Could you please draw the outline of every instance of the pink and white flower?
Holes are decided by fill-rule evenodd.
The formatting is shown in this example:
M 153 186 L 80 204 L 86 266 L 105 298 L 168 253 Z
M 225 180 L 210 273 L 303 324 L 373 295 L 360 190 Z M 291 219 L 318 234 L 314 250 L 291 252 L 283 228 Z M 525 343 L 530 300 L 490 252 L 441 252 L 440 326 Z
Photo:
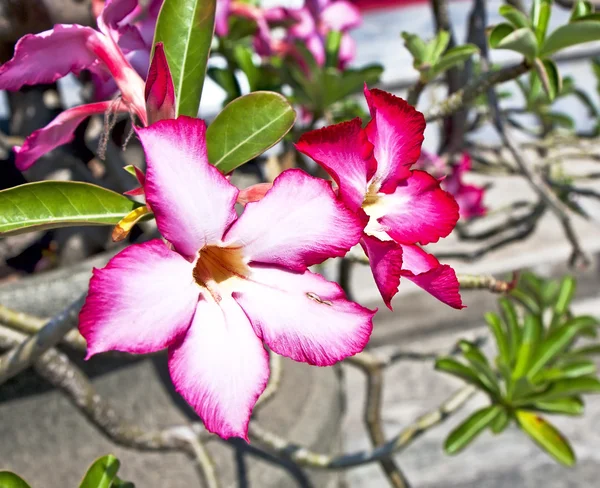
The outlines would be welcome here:
M 94 270 L 86 302 L 81 312 L 79 330 L 88 342 L 88 357 L 104 351 L 115 350 L 133 353 L 148 353 L 169 348 L 169 369 L 176 389 L 202 418 L 208 430 L 225 438 L 237 436 L 247 439 L 247 427 L 253 406 L 264 389 L 270 373 L 264 343 L 276 353 L 317 366 L 330 365 L 362 350 L 370 337 L 374 312 L 347 300 L 339 286 L 306 269 L 330 257 L 343 255 L 361 238 L 364 222 L 336 199 L 330 184 L 294 169 L 282 173 L 260 201 L 248 203 L 239 218 L 234 207 L 239 191 L 208 161 L 206 153 L 204 121 L 181 116 L 175 120 L 165 120 L 137 131 L 147 157 L 147 171 L 144 183 L 146 197 L 155 215 L 158 227 L 168 244 L 159 239 L 125 248 L 102 269 Z
M 371 119 L 364 129 L 359 118 L 304 134 L 297 145 L 298 149 L 321 165 L 337 183 L 339 197 L 350 210 L 369 219 L 360 243 L 369 258 L 373 276 L 386 305 L 391 308 L 391 299 L 397 293 L 401 276 L 406 277 L 443 302 L 455 308 L 462 308 L 458 282 L 454 270 L 423 250 L 420 246 L 435 242 L 452 231 L 459 217 L 457 203 L 450 194 L 441 189 L 437 180 L 425 171 L 411 170 L 411 166 L 419 159 L 425 125 L 424 117 L 405 101 L 381 90 L 365 88 L 365 95 L 370 109 Z
M 13 58 L 0 67 L 0 89 L 19 90 L 22 86 L 54 82 L 70 73 L 77 74 L 84 70 L 89 70 L 105 80 L 113 78 L 121 93 L 120 101 L 105 101 L 76 107 L 64 111 L 47 126 L 31 134 L 21 147 L 15 147 L 17 169 L 26 170 L 40 157 L 55 148 L 71 141 L 76 128 L 86 117 L 111 111 L 116 113 L 129 112 L 136 114 L 143 124 L 148 125 L 148 111 L 158 110 L 151 100 L 147 103 L 150 88 L 132 66 L 126 57 L 126 53 L 146 47 L 138 29 L 128 24 L 121 25 L 121 20 L 130 14 L 137 6 L 138 0 L 114 0 L 106 2 L 98 21 L 99 31 L 79 25 L 57 25 L 51 30 L 36 34 L 26 35 L 18 41 Z M 156 91 L 160 87 L 166 91 L 162 100 L 166 105 L 174 96 L 174 92 L 167 93 L 170 76 L 163 48 L 159 47 L 153 60 L 161 74 L 153 82 L 160 81 L 151 91 L 156 102 Z M 165 104 L 162 115 L 170 111 Z

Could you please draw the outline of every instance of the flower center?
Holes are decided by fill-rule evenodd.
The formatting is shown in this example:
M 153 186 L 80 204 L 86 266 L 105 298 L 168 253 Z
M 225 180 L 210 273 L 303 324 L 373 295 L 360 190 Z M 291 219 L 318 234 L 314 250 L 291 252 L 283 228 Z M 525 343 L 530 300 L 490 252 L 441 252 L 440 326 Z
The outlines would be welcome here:
M 193 270 L 193 275 L 194 279 L 198 285 L 207 289 L 216 299 L 220 298 L 216 284 L 220 288 L 225 287 L 233 280 L 246 278 L 249 273 L 249 269 L 244 260 L 241 247 L 229 247 L 207 246 L 199 251 L 197 260 Z

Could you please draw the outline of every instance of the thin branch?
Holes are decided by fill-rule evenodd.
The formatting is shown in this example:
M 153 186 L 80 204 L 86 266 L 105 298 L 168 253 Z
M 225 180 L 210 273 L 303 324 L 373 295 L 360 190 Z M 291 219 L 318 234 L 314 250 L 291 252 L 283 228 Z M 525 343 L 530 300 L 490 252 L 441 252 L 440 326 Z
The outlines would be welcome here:
M 437 408 L 420 417 L 412 424 L 383 445 L 369 450 L 335 456 L 315 452 L 302 446 L 292 443 L 281 437 L 263 428 L 257 422 L 251 422 L 249 428 L 251 437 L 257 442 L 277 453 L 286 456 L 300 465 L 320 469 L 344 469 L 367 464 L 386 458 L 403 450 L 424 433 L 443 422 L 462 407 L 477 391 L 475 387 L 469 385 L 461 388 L 454 393 Z
M 38 333 L 26 339 L 20 344 L 16 346 L 0 357 L 0 384 L 1 384 L 25 369 L 45 352 L 59 343 L 62 339 L 74 326 L 74 319 L 83 303 L 86 295 L 82 294 L 78 299 L 73 302 L 60 313 L 48 321 Z
M 208 451 L 200 439 L 196 436 L 192 435 L 189 440 L 190 446 L 194 453 L 195 458 L 197 462 L 197 466 L 200 476 L 204 479 L 206 488 L 220 488 L 221 485 L 217 475 L 214 462 Z
M 494 293 L 507 293 L 515 287 L 517 283 L 518 274 L 513 272 L 513 278 L 510 282 L 496 279 L 492 276 L 480 275 L 457 275 L 461 290 L 467 290 L 465 289 L 476 290 L 486 289 Z

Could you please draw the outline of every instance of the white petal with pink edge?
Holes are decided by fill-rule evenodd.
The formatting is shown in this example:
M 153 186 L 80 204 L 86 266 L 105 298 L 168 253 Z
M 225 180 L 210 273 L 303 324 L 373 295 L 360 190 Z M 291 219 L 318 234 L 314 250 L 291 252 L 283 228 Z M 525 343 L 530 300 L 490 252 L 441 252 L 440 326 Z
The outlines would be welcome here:
M 306 271 L 302 273 L 292 273 L 273 267 L 252 266 L 250 278 L 233 296 L 246 312 L 257 334 L 275 353 L 303 362 L 320 366 L 328 366 L 363 350 L 369 339 L 372 329 L 372 318 L 376 311 L 369 310 L 353 302 L 347 300 L 341 288 L 335 283 L 329 282 L 319 275 Z
M 153 240 L 142 244 L 132 245 L 113 257 L 103 269 L 95 269 L 91 279 L 87 298 L 80 314 L 79 329 L 88 344 L 87 357 L 104 351 L 114 350 L 132 353 L 150 353 L 163 349 L 173 342 L 177 336 L 185 333 L 190 324 L 199 294 L 199 289 L 193 279 L 192 272 L 193 266 L 177 253 L 171 250 L 160 240 Z
M 176 249 L 187 257 L 192 258 L 205 245 L 218 243 L 228 227 L 236 218 L 235 207 L 238 191 L 208 160 L 206 150 L 206 127 L 204 121 L 180 115 L 178 119 L 160 121 L 147 128 L 141 128 L 136 131 L 146 154 L 147 168 L 145 188 L 146 197 L 154 212 L 160 232 Z
M 176 389 L 195 410 L 202 419 L 207 429 L 223 438 L 238 437 L 248 440 L 247 434 L 248 424 L 253 407 L 266 386 L 269 374 L 268 355 L 261 342 L 254 332 L 243 310 L 230 296 L 217 303 L 211 299 L 201 299 L 198 303 L 193 322 L 186 335 L 169 349 L 169 370 Z
M 243 213 L 230 229 L 224 239 L 227 245 L 240 245 L 244 247 L 244 254 L 251 261 L 277 265 L 301 271 L 330 257 L 343 256 L 353 246 L 358 243 L 365 223 L 336 199 L 330 184 L 321 179 L 312 177 L 300 170 L 286 170 L 274 182 L 272 187 L 260 201 L 248 203 Z

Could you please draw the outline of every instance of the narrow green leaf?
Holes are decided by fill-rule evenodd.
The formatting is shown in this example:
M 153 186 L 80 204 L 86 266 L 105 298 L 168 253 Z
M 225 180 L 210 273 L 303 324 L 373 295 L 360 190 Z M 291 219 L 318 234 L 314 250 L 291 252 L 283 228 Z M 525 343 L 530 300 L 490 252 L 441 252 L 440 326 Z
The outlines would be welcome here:
M 567 466 L 572 466 L 575 462 L 575 455 L 567 439 L 551 424 L 542 417 L 530 412 L 521 410 L 516 412 L 517 420 L 523 431 L 527 433 L 540 447 L 561 463 Z
M 361 92 L 365 84 L 370 85 L 377 83 L 383 71 L 383 67 L 379 65 L 369 65 L 358 70 L 348 69 L 341 71 L 337 69 L 329 68 L 324 71 L 321 87 L 323 91 L 323 98 L 325 107 L 328 107 L 352 94 Z
M 525 322 L 523 330 L 523 337 L 516 359 L 516 364 L 514 369 L 513 376 L 516 379 L 521 377 L 527 374 L 532 357 L 534 356 L 539 343 L 543 334 L 543 327 L 541 321 L 537 316 L 531 315 L 527 315 L 525 318 Z
M 449 32 L 444 30 L 440 30 L 436 36 L 428 43 L 426 53 L 424 60 L 427 64 L 435 65 L 438 61 L 440 57 L 446 50 L 449 44 L 450 40 L 450 36 Z
M 114 455 L 107 455 L 96 460 L 89 469 L 78 488 L 110 488 L 115 478 L 120 466 L 119 460 Z
M 522 12 L 511 5 L 502 5 L 499 9 L 499 13 L 517 28 L 527 27 L 531 27 L 531 24 L 527 16 Z
M 115 225 L 125 216 L 141 205 L 124 196 L 101 187 L 86 183 L 66 181 L 43 181 L 17 186 L 0 192 L 0 237 L 32 231 L 72 226 L 105 225 Z
M 454 47 L 447 51 L 431 69 L 428 73 L 428 78 L 431 80 L 451 68 L 465 62 L 474 54 L 478 52 L 477 46 L 470 44 Z
M 492 423 L 502 410 L 500 406 L 494 405 L 476 411 L 450 433 L 445 442 L 444 447 L 446 453 L 450 455 L 456 454 L 462 450 L 470 443 L 487 427 Z
M 402 32 L 401 36 L 404 40 L 406 47 L 413 57 L 415 68 L 424 62 L 426 53 L 427 47 L 424 41 L 417 35 L 407 32 Z
M 547 95 L 550 102 L 552 102 L 560 92 L 562 88 L 562 82 L 560 74 L 556 65 L 551 59 L 540 60 L 538 57 L 534 62 L 535 69 L 542 83 L 543 88 Z
M 496 48 L 501 41 L 509 35 L 513 33 L 515 29 L 513 25 L 506 23 L 502 23 L 495 26 L 492 30 L 489 37 L 489 43 L 492 48 Z
M 593 5 L 588 1 L 578 0 L 574 3 L 570 21 L 573 21 L 590 14 L 593 13 Z
M 0 488 L 31 488 L 29 484 L 16 474 L 9 471 L 0 471 Z
M 470 364 L 473 370 L 477 375 L 482 383 L 486 386 L 488 390 L 500 395 L 500 390 L 496 374 L 494 372 L 490 366 L 486 357 L 475 344 L 465 340 L 460 340 L 459 346 L 464 356 Z
M 539 304 L 527 293 L 520 289 L 513 289 L 510 293 L 511 297 L 518 301 L 522 305 L 531 313 L 535 315 L 541 315 L 541 310 Z
M 534 16 L 532 17 L 532 21 L 537 41 L 540 46 L 545 39 L 549 22 L 551 13 L 551 6 L 552 0 L 541 0 L 543 1 L 537 2 L 537 6 L 534 10 Z
M 204 82 L 214 29 L 216 0 L 165 0 L 158 16 L 154 40 L 154 45 L 159 42 L 163 42 L 167 59 L 172 75 L 176 96 L 176 115 L 197 116 Z
M 490 426 L 490 430 L 496 435 L 500 434 L 507 428 L 510 423 L 510 417 L 505 409 L 501 409 L 498 414 L 492 422 Z
M 256 91 L 260 76 L 259 68 L 254 63 L 253 56 L 253 52 L 249 47 L 242 44 L 235 44 L 233 51 L 233 55 L 235 60 L 246 76 L 248 80 L 250 91 Z
M 542 113 L 541 116 L 544 121 L 550 126 L 555 127 L 560 127 L 571 130 L 575 129 L 575 122 L 573 118 L 566 114 L 561 112 L 553 111 L 549 111 L 551 112 Z
M 511 365 L 513 364 L 520 346 L 521 338 L 521 333 L 516 310 L 512 302 L 508 299 L 503 297 L 499 299 L 499 303 L 504 321 L 507 326 L 508 330 L 509 350 Z
M 550 328 L 556 327 L 559 323 L 561 318 L 567 311 L 570 305 L 576 289 L 576 280 L 571 276 L 566 276 L 561 280 L 560 286 L 553 309 L 553 314 Z
M 207 147 L 209 160 L 223 173 L 227 174 L 244 163 L 261 154 L 281 140 L 293 126 L 296 116 L 295 112 L 285 97 L 273 92 L 254 92 L 234 100 L 223 109 L 207 129 Z
M 590 355 L 596 355 L 600 354 L 600 344 L 592 344 L 594 345 L 585 346 L 569 351 L 569 356 L 572 357 Z
M 532 404 L 532 408 L 551 414 L 559 414 L 576 416 L 584 414 L 584 404 L 582 399 L 578 397 L 567 397 L 553 400 L 536 402 Z
M 510 366 L 510 352 L 508 338 L 507 334 L 502 325 L 500 318 L 497 314 L 489 312 L 485 314 L 485 319 L 491 330 L 494 336 L 500 357 L 502 361 L 506 366 Z
M 596 373 L 596 366 L 594 362 L 590 360 L 576 360 L 573 361 L 562 363 L 558 366 L 544 370 L 537 374 L 532 380 L 536 383 L 572 378 L 576 378 L 584 376 L 588 376 Z
M 591 377 L 580 377 L 554 381 L 547 390 L 531 397 L 531 402 L 548 401 L 586 394 L 595 394 L 600 393 L 600 382 L 597 378 Z
M 493 395 L 493 390 L 483 383 L 476 371 L 475 371 L 470 367 L 450 357 L 446 357 L 442 358 L 437 358 L 435 365 L 435 369 L 455 376 L 467 382 L 476 386 L 482 390 L 487 392 Z
M 570 24 L 563 25 L 551 33 L 545 41 L 541 49 L 541 57 L 547 57 L 556 52 L 571 46 L 599 40 L 600 38 L 600 22 L 595 20 L 578 20 Z
M 210 67 L 207 71 L 208 76 L 224 90 L 227 95 L 226 101 L 231 101 L 240 96 L 241 94 L 241 89 L 234 73 L 229 69 L 214 67 Z
M 497 49 L 504 49 L 518 52 L 524 55 L 526 59 L 531 60 L 536 57 L 538 49 L 538 45 L 536 37 L 533 31 L 529 28 L 525 27 L 514 30 L 513 32 L 505 36 L 494 45 L 493 47 Z
M 326 55 L 326 61 L 325 66 L 334 68 L 338 66 L 338 56 L 342 38 L 342 31 L 330 31 L 326 37 L 325 49 Z

